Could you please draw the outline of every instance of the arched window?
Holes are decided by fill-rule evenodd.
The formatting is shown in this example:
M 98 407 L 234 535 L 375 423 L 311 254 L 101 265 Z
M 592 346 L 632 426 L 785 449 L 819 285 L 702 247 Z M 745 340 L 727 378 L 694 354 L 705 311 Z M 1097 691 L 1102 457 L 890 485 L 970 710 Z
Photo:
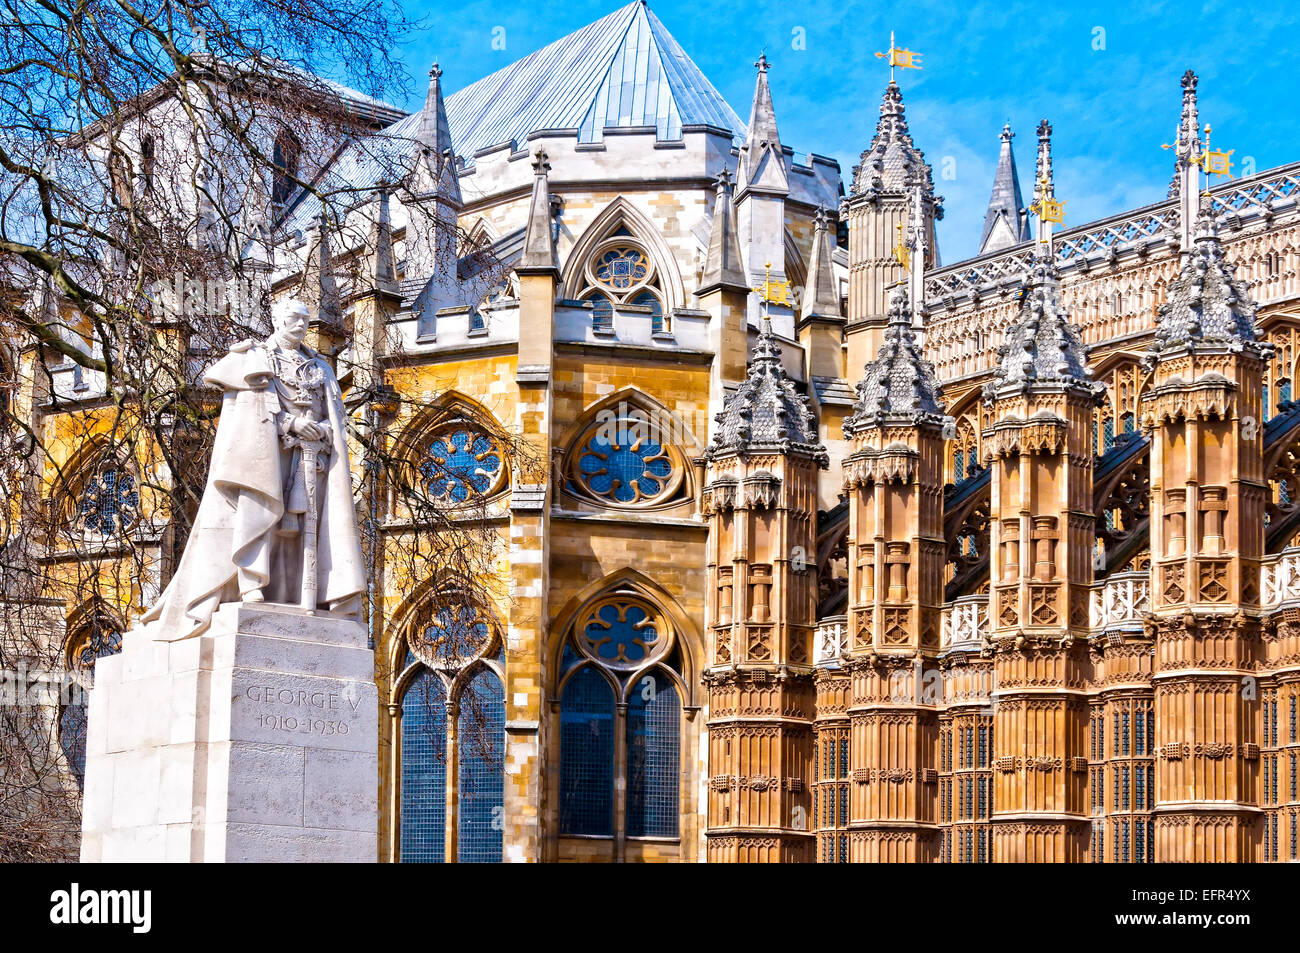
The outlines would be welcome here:
M 627 714 L 627 833 L 629 837 L 649 836 L 674 837 L 678 834 L 679 800 L 681 703 L 675 685 L 655 670 L 639 679 L 629 696 Z
M 953 471 L 952 483 L 957 484 L 974 475 L 978 467 L 977 442 L 974 427 L 968 417 L 963 417 L 957 421 L 952 453 Z
M 400 862 L 444 862 L 446 837 L 446 760 L 447 720 L 445 687 L 439 675 L 424 668 L 414 676 L 402 699 L 401 736 L 401 831 Z
M 591 301 L 593 309 L 593 330 L 612 333 L 615 310 L 646 311 L 651 315 L 652 333 L 664 332 L 665 296 L 653 259 L 643 244 L 635 238 L 626 226 L 621 226 L 593 249 L 584 265 L 579 300 Z
M 456 591 L 438 594 L 439 603 L 408 636 L 403 673 L 398 680 L 400 723 L 397 727 L 400 797 L 398 858 L 403 862 L 444 862 L 448 859 L 449 823 L 456 824 L 456 861 L 495 862 L 502 861 L 504 822 L 505 716 L 504 691 L 500 668 L 504 660 L 495 626 L 468 598 L 459 603 Z
M 152 191 L 154 182 L 154 172 L 156 163 L 155 140 L 152 135 L 146 135 L 141 138 L 140 145 L 140 154 L 142 181 L 146 191 Z
M 560 696 L 560 831 L 561 835 L 612 836 L 617 833 L 617 818 L 623 817 L 623 833 L 630 838 L 679 836 L 682 760 L 681 650 L 668 617 L 635 591 L 620 589 L 591 600 L 575 617 L 566 642 Z M 620 751 L 615 742 L 621 735 L 624 742 Z
M 108 449 L 94 449 L 78 464 L 72 464 L 64 480 L 61 503 L 64 525 L 75 534 L 96 537 L 117 537 L 129 532 L 140 519 L 140 495 L 137 481 L 130 465 Z
M 504 688 L 497 673 L 480 665 L 461 691 L 457 732 L 459 749 L 458 818 L 457 854 L 460 862 L 498 862 L 502 861 L 504 821 L 504 749 L 505 717 Z
M 285 129 L 274 140 L 272 160 L 274 168 L 272 191 L 272 202 L 275 207 L 283 206 L 296 189 L 302 149 L 301 142 L 293 132 Z
M 58 722 L 59 743 L 70 773 L 80 787 L 84 783 L 87 721 L 85 690 L 93 688 L 95 664 L 98 660 L 120 652 L 122 647 L 121 628 L 102 607 L 93 605 L 88 609 L 81 610 L 69 619 L 71 631 L 64 648 L 64 663 L 72 684 L 66 698 L 60 707 Z
M 454 504 L 464 503 L 475 497 L 487 497 L 499 489 L 504 477 L 504 456 L 499 440 L 468 420 L 439 428 L 429 441 L 418 465 L 429 497 L 434 500 Z
M 615 704 L 614 690 L 604 676 L 594 667 L 587 666 L 574 673 L 567 682 L 561 697 L 561 778 L 560 827 L 564 833 L 590 835 L 613 835 L 614 724 Z
M 413 500 L 410 495 L 393 496 L 391 503 L 399 508 L 406 505 L 446 507 L 468 506 L 481 503 L 507 489 L 509 467 L 504 433 L 493 423 L 485 423 L 486 416 L 477 409 L 453 399 L 443 411 L 405 431 L 400 438 L 403 444 L 402 453 L 407 461 L 409 479 L 417 492 Z

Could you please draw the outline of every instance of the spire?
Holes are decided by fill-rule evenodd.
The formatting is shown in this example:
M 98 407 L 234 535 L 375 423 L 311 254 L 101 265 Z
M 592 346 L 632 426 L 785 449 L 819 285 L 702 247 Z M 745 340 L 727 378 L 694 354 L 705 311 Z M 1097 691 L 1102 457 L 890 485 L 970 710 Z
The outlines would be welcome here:
M 737 177 L 737 193 L 753 189 L 785 194 L 790 190 L 767 74 L 769 65 L 765 55 L 761 54 L 755 65 L 758 71 L 756 85 L 746 137 L 740 149 L 740 159 Z
M 829 217 L 825 209 L 819 207 L 814 217 L 814 232 L 811 256 L 808 271 L 809 285 L 804 296 L 802 318 L 807 320 L 815 316 L 830 317 L 842 317 L 840 297 L 832 266 L 833 243 L 830 235 Z
M 998 363 L 991 381 L 985 385 L 984 396 L 986 401 L 1033 386 L 1052 385 L 1062 390 L 1082 389 L 1096 395 L 1104 392 L 1104 385 L 1092 382 L 1085 349 L 1078 328 L 1071 323 L 1060 299 L 1059 275 L 1050 248 L 1044 254 L 1044 246 L 1039 245 L 1031 262 L 1025 282 L 1020 292 L 1017 316 L 1005 333 L 1005 343 L 998 349 Z
M 1182 183 L 1188 163 L 1183 160 L 1191 156 L 1192 151 L 1198 147 L 1200 135 L 1197 96 L 1198 76 L 1189 68 L 1181 78 L 1182 94 L 1182 108 L 1173 147 L 1175 154 L 1175 167 L 1168 191 L 1168 198 L 1178 198 L 1183 191 Z
M 1159 308 L 1153 346 L 1148 351 L 1149 361 L 1170 350 L 1191 350 L 1200 345 L 1215 345 L 1233 350 L 1250 350 L 1258 355 L 1261 349 L 1255 326 L 1256 305 L 1251 298 L 1247 286 L 1235 278 L 1236 265 L 1227 260 L 1218 235 L 1211 196 L 1203 195 L 1199 205 L 1192 246 L 1181 267 L 1179 276 L 1169 284 L 1165 303 Z
M 1044 202 L 1054 199 L 1054 185 L 1051 152 L 1052 125 L 1044 117 L 1037 126 L 1038 146 L 1034 192 L 1034 204 L 1038 210 L 1035 240 L 1038 246 L 1035 250 L 1035 255 L 1052 256 L 1052 221 L 1044 213 Z
M 718 174 L 716 181 L 716 196 L 710 233 L 707 256 L 700 286 L 699 293 L 719 287 L 748 292 L 749 288 L 745 278 L 741 257 L 734 211 L 731 200 L 731 189 L 729 173 L 724 167 Z
M 892 79 L 886 88 L 880 107 L 880 115 L 872 142 L 860 157 L 860 163 L 853 170 L 853 193 L 860 193 L 874 191 L 902 191 L 913 174 L 921 177 L 927 195 L 933 196 L 933 183 L 931 169 L 925 162 L 923 152 L 916 148 L 908 130 L 901 90 Z M 940 213 L 936 208 L 936 217 L 940 217 Z
M 885 335 L 876 358 L 865 365 L 863 377 L 856 387 L 857 396 L 852 412 L 843 424 L 845 437 L 849 438 L 871 426 L 886 424 L 942 426 L 944 413 L 941 404 L 941 390 L 931 364 L 924 360 L 913 330 L 913 314 L 909 306 L 907 290 L 899 283 L 892 291 Z
M 823 465 L 827 462 L 826 450 L 819 440 L 817 421 L 808 404 L 808 398 L 799 392 L 782 365 L 780 344 L 773 332 L 770 320 L 765 315 L 749 364 L 746 378 L 726 400 L 723 409 L 715 418 L 718 426 L 705 456 L 710 460 L 730 454 L 763 453 L 795 453 L 811 457 Z
M 1000 136 L 1000 152 L 992 190 L 981 236 L 978 254 L 984 254 L 1000 250 L 1029 240 L 1030 236 L 1011 141 L 1015 135 L 1005 123 Z
M 924 197 L 920 177 L 914 177 L 908 189 L 910 219 L 907 229 L 908 235 L 907 246 L 910 250 L 907 287 L 908 303 L 915 327 L 922 328 L 925 309 L 925 271 L 929 242 L 923 214 Z
M 322 213 L 311 223 L 307 240 L 309 249 L 302 276 L 299 298 L 308 307 L 310 324 L 336 327 L 342 323 L 339 299 L 334 274 L 328 235 L 328 218 Z
M 370 226 L 368 238 L 369 259 L 367 268 L 369 284 L 374 291 L 398 295 L 399 290 L 395 272 L 391 228 L 389 185 L 381 181 L 375 192 L 375 215 Z
M 440 81 L 442 71 L 436 61 L 429 73 L 430 81 L 416 136 L 421 164 L 418 177 L 423 180 L 417 192 L 435 192 L 441 200 L 458 207 L 462 202 L 451 135 Z
M 1193 248 L 1195 223 L 1198 216 L 1199 173 L 1202 155 L 1197 98 L 1198 77 L 1190 68 L 1182 77 L 1182 108 L 1173 148 L 1175 152 L 1175 168 L 1168 195 L 1178 201 L 1179 248 L 1184 264 Z
M 545 149 L 538 148 L 532 164 L 535 174 L 529 216 L 526 227 L 523 250 L 518 268 L 524 270 L 558 272 L 558 268 L 552 226 L 552 217 L 548 178 L 550 166 Z

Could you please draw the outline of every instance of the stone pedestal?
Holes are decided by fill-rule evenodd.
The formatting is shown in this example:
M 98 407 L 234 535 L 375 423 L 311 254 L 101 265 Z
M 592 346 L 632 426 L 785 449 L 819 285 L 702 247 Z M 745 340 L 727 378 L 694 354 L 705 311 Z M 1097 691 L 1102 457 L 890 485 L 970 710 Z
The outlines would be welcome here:
M 378 718 L 373 659 L 363 628 L 357 621 L 323 611 L 312 616 L 294 607 L 264 604 L 222 605 L 205 634 L 179 642 L 150 641 L 139 628 L 126 635 L 122 654 L 98 660 L 90 699 L 81 861 L 276 862 L 374 862 L 377 856 Z

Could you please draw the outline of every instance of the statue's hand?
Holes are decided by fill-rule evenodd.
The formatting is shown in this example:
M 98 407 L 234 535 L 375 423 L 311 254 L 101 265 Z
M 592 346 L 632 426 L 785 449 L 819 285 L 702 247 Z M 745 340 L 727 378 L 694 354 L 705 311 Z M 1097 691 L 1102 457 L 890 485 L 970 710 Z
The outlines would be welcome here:
M 303 417 L 295 417 L 290 427 L 292 433 L 307 440 L 314 441 L 323 441 L 326 431 L 322 426 Z

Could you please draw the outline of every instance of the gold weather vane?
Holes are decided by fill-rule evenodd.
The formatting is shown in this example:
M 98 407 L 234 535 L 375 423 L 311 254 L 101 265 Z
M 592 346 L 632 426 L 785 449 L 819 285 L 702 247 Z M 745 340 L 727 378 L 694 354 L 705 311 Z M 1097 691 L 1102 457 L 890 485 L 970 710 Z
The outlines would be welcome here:
M 765 265 L 765 278 L 763 284 L 759 287 L 752 289 L 760 295 L 762 301 L 772 304 L 791 306 L 789 297 L 791 289 L 789 281 L 772 281 L 770 276 L 772 264 L 768 261 Z
M 1196 163 L 1206 176 L 1215 175 L 1222 175 L 1226 177 L 1231 177 L 1232 162 L 1231 157 L 1236 149 L 1224 151 L 1212 149 L 1210 143 L 1211 126 L 1207 123 L 1204 130 L 1204 141 L 1199 143 L 1201 150 L 1200 158 Z M 1161 148 L 1166 150 L 1178 148 L 1173 144 L 1162 144 Z M 1183 133 L 1180 126 L 1179 137 Z
M 904 269 L 910 271 L 910 251 L 903 237 L 904 224 L 900 222 L 896 225 L 898 232 L 898 241 L 893 250 L 895 258 Z
M 896 46 L 894 33 L 891 29 L 890 46 L 886 52 L 878 52 L 874 54 L 877 58 L 888 59 L 891 70 L 891 82 L 894 81 L 894 68 L 911 69 L 921 69 L 920 53 Z
M 1040 182 L 1040 199 L 1032 204 L 1029 209 L 1043 221 L 1063 225 L 1065 201 L 1048 196 L 1048 181 L 1045 176 Z
M 1206 123 L 1202 165 L 1206 176 L 1216 174 L 1226 176 L 1231 176 L 1231 156 L 1235 150 L 1222 151 L 1211 149 L 1210 144 L 1211 127 Z

